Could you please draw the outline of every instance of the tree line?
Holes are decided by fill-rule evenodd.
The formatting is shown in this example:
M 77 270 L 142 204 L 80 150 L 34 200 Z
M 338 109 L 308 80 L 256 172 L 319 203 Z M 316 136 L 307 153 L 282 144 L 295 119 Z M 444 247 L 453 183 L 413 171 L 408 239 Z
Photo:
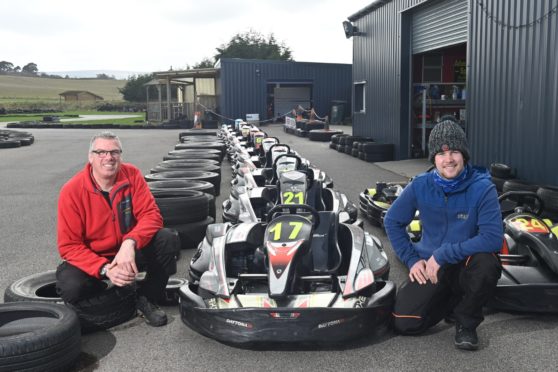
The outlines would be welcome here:
M 70 79 L 69 74 L 63 77 L 55 74 L 39 73 L 39 70 L 37 64 L 33 62 L 28 63 L 22 67 L 18 66 L 14 66 L 13 62 L 5 61 L 0 61 L 0 75 L 15 75 L 26 76 L 39 77 L 54 78 L 63 79 L 61 78 Z M 96 79 L 116 79 L 115 76 L 110 76 L 104 73 L 96 74 Z
M 213 68 L 216 62 L 222 58 L 262 59 L 267 60 L 278 60 L 293 61 L 291 49 L 282 42 L 278 42 L 272 33 L 267 37 L 253 30 L 250 30 L 246 32 L 237 34 L 232 37 L 228 43 L 223 44 L 216 48 L 216 53 L 212 58 L 206 57 L 192 66 L 187 65 L 185 69 Z M 124 87 L 119 89 L 126 101 L 135 102 L 145 102 L 147 98 L 144 84 L 150 81 L 155 77 L 151 74 L 140 75 L 129 77 Z

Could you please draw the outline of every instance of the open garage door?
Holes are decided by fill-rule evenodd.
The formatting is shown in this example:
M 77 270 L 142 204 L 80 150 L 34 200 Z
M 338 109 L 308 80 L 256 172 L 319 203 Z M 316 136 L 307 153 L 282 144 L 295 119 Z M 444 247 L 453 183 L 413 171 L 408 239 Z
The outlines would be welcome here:
M 284 114 L 290 111 L 298 105 L 307 108 L 311 108 L 311 86 L 305 86 L 301 87 L 275 87 L 273 91 L 274 93 L 274 114 L 276 117 Z

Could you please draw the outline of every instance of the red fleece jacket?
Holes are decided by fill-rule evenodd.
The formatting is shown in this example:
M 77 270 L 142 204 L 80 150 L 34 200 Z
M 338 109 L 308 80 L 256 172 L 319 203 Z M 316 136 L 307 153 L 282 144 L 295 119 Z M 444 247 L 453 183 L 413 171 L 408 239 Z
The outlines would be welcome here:
M 89 163 L 62 187 L 58 203 L 58 249 L 62 258 L 92 276 L 99 278 L 99 269 L 115 256 L 123 240 L 132 238 L 136 243 L 136 249 L 141 249 L 147 245 L 159 229 L 163 228 L 163 221 L 158 207 L 139 169 L 132 165 L 123 163 L 117 176 L 116 182 L 109 194 L 112 208 L 93 182 L 91 175 L 91 167 Z

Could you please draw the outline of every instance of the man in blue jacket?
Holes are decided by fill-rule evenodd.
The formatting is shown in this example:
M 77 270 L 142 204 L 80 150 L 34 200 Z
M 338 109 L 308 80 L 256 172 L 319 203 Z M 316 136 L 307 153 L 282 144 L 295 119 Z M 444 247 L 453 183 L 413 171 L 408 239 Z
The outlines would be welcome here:
M 493 293 L 501 273 L 501 265 L 497 255 L 503 240 L 502 218 L 496 190 L 486 169 L 470 166 L 468 144 L 464 132 L 455 121 L 445 120 L 434 127 L 429 138 L 429 159 L 436 166 L 433 170 L 415 177 L 389 209 L 384 221 L 386 232 L 398 257 L 410 270 L 408 279 L 399 288 L 394 309 L 394 328 L 401 334 L 420 334 L 446 317 L 456 319 L 455 346 L 460 349 L 475 350 L 479 347 L 476 329 L 483 319 L 482 308 Z M 422 239 L 416 243 L 411 242 L 405 229 L 418 209 L 422 226 Z

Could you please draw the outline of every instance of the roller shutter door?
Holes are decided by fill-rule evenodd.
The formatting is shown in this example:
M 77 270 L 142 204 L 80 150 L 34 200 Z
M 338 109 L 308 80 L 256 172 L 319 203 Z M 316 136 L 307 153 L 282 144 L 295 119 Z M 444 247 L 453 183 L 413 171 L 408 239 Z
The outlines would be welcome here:
M 432 5 L 427 5 L 418 9 L 413 13 L 412 26 L 412 53 L 416 54 L 440 48 L 462 43 L 467 42 L 468 30 L 468 0 L 445 0 L 443 1 L 433 2 Z
M 274 88 L 274 99 L 275 117 L 286 113 L 290 111 L 298 105 L 300 105 L 305 108 L 309 108 L 311 105 L 311 87 L 310 86 L 306 87 L 278 87 Z

